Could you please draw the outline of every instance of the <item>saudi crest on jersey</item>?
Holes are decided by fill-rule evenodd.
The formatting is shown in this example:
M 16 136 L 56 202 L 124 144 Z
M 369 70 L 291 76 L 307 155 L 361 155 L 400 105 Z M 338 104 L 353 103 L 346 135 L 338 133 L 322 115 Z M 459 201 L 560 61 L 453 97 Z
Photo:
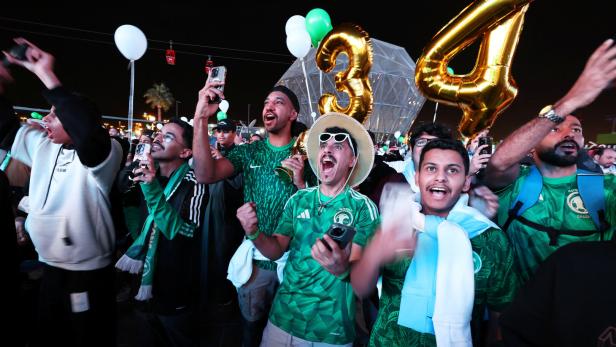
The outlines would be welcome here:
M 334 344 L 347 344 L 354 340 L 354 322 L 355 312 L 353 292 L 348 276 L 339 278 L 326 271 L 311 255 L 311 248 L 319 237 L 320 239 L 334 222 L 355 227 L 356 233 L 353 242 L 363 247 L 374 232 L 379 221 L 377 208 L 369 198 L 347 187 L 344 191 L 332 200 L 324 203 L 329 199 L 321 194 L 321 201 L 326 207 L 320 208 L 318 187 L 298 191 L 289 199 L 283 211 L 282 217 L 275 233 L 291 237 L 288 260 L 284 272 L 284 279 L 275 297 L 270 316 L 272 323 L 294 336 L 310 341 Z

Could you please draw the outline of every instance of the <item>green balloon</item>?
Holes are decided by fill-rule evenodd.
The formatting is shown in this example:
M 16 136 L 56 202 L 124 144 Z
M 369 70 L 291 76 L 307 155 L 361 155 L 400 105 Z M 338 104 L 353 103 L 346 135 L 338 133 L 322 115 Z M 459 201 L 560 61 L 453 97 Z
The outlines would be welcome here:
M 398 140 L 400 143 L 404 142 L 404 136 L 400 136 L 398 139 Z
M 387 152 L 389 148 L 387 145 L 386 145 L 382 147 L 384 152 Z
M 315 8 L 308 12 L 306 16 L 306 28 L 311 38 L 312 43 L 314 47 L 317 47 L 320 41 L 326 36 L 328 32 L 332 30 L 332 26 L 330 17 L 328 13 L 324 10 L 319 8 Z
M 452 75 L 454 75 L 454 71 L 453 68 L 449 67 L 447 67 L 447 72 Z
M 43 118 L 43 116 L 37 112 L 31 112 L 31 117 L 35 119 L 39 119 L 39 120 Z
M 227 119 L 227 115 L 226 113 L 222 111 L 218 111 L 217 114 L 217 120 L 220 121 L 226 119 Z

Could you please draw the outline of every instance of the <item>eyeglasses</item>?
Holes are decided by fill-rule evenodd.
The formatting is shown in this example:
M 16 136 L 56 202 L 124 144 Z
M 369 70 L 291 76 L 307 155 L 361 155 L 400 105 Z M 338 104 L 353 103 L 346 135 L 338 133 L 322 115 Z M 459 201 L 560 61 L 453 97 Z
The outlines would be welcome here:
M 177 142 L 178 144 L 182 145 L 176 138 L 173 134 L 169 133 L 162 133 L 162 132 L 158 134 L 161 134 L 162 136 L 164 144 L 165 143 L 170 143 L 173 141 Z
M 327 142 L 333 137 L 335 143 L 341 143 L 347 140 L 348 139 L 349 146 L 350 146 L 354 154 L 356 152 L 355 151 L 351 141 L 350 140 L 350 135 L 347 133 L 329 133 L 325 132 L 320 134 L 319 139 L 320 142 L 323 143 Z
M 428 143 L 436 139 L 432 138 L 420 138 L 415 141 L 415 146 L 419 147 L 423 147 L 424 146 Z

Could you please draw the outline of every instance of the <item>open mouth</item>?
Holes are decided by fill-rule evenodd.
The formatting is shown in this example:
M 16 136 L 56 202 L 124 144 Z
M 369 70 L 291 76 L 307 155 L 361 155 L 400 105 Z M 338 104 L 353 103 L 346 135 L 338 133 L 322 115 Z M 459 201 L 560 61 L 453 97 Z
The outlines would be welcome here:
M 273 121 L 276 120 L 277 116 L 271 113 L 267 113 L 263 118 L 264 119 L 264 123 L 268 123 Z
M 321 166 L 321 173 L 325 175 L 327 175 L 331 173 L 335 167 L 336 162 L 334 157 L 329 156 L 326 156 L 322 157 L 320 162 Z
M 558 145 L 557 148 L 568 154 L 571 153 L 577 152 L 579 149 L 578 145 L 574 142 L 570 141 L 566 141 Z
M 428 189 L 429 194 L 435 198 L 436 199 L 443 199 L 448 193 L 448 189 L 447 189 L 444 187 L 435 186 Z

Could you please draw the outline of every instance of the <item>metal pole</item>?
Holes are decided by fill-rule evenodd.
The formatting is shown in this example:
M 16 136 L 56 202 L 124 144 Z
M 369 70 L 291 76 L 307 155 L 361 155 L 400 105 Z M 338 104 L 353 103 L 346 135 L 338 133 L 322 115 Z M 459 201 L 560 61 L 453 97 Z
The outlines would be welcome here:
M 305 80 L 307 94 L 310 112 L 311 116 L 312 115 L 313 109 L 311 101 L 309 86 L 307 73 L 306 71 L 305 64 L 303 58 L 300 58 L 301 63 Z
M 128 123 L 129 139 L 133 140 L 132 139 L 133 129 L 133 111 L 134 89 L 134 60 L 131 60 L 130 63 L 131 76 L 130 85 L 129 107 L 128 114 Z

